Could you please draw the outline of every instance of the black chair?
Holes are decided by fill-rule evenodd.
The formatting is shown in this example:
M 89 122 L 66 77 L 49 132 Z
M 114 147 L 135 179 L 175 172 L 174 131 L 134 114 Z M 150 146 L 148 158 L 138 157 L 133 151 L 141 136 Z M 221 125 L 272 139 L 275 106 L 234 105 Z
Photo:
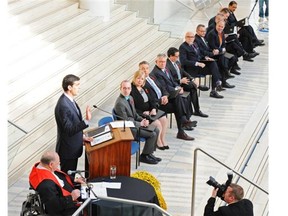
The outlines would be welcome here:
M 199 78 L 199 87 L 202 83 L 202 79 L 204 79 L 204 86 L 208 86 L 206 85 L 207 83 L 207 77 L 205 76 L 209 76 L 208 79 L 208 85 L 209 89 L 211 88 L 212 76 L 212 75 L 207 74 L 209 75 L 207 75 L 199 74 L 195 77 Z M 200 93 L 201 91 L 198 87 L 198 95 L 200 98 Z

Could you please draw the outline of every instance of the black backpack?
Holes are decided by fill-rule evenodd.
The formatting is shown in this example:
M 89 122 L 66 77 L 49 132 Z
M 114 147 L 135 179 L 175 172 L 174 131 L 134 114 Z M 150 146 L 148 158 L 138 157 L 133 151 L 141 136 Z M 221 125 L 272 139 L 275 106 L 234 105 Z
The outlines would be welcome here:
M 22 209 L 20 215 L 21 216 L 27 216 L 40 215 L 44 216 L 44 215 L 48 216 L 49 215 L 45 213 L 45 210 L 44 205 L 41 201 L 40 196 L 35 190 L 33 194 L 33 192 L 31 192 L 27 195 L 27 199 L 22 203 Z

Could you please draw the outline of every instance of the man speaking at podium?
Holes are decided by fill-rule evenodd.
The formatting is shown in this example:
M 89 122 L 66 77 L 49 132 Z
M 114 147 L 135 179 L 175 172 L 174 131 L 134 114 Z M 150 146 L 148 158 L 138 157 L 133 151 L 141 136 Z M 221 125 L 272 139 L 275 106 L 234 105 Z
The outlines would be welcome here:
M 132 96 L 130 96 L 131 90 L 131 83 L 127 80 L 123 80 L 120 85 L 120 94 L 115 103 L 114 109 L 117 115 L 121 117 L 124 120 L 129 121 L 133 121 L 135 128 L 130 128 L 133 135 L 135 139 L 139 138 L 137 133 L 140 133 L 140 137 L 144 137 L 146 140 L 144 147 L 140 156 L 140 161 L 144 163 L 152 164 L 156 164 L 161 161 L 161 158 L 156 157 L 152 154 L 156 149 L 158 136 L 159 136 L 159 128 L 148 128 L 149 124 L 149 120 L 146 119 L 137 114 L 134 104 L 134 100 Z
M 81 111 L 74 98 L 78 94 L 80 86 L 80 78 L 72 74 L 68 74 L 63 78 L 62 85 L 64 92 L 60 97 L 55 108 L 55 117 L 57 125 L 57 135 L 56 152 L 59 154 L 61 163 L 61 170 L 67 173 L 68 170 L 77 170 L 78 158 L 82 156 L 83 148 L 83 139 L 86 141 L 91 141 L 91 138 L 83 136 L 83 130 L 89 126 L 88 124 L 92 117 L 91 114 L 90 108 L 88 105 L 86 108 L 86 119 L 83 121 Z

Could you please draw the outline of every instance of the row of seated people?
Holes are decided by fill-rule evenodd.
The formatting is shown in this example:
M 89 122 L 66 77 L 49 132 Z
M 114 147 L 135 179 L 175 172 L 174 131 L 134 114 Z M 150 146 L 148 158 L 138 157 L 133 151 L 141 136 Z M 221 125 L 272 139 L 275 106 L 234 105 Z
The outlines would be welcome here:
M 208 115 L 203 113 L 200 109 L 199 100 L 197 92 L 198 84 L 193 77 L 182 68 L 179 63 L 179 50 L 172 46 L 167 52 L 168 57 L 162 53 L 157 55 L 154 67 L 150 73 L 149 63 L 145 61 L 139 62 L 139 70 L 135 72 L 132 82 L 125 80 L 120 83 L 120 94 L 115 103 L 114 108 L 117 115 L 124 119 L 133 121 L 136 127 L 132 132 L 136 140 L 140 130 L 140 137 L 147 138 L 140 158 L 141 162 L 153 164 L 157 164 L 161 159 L 154 156 L 153 153 L 157 148 L 161 150 L 170 149 L 166 142 L 165 136 L 167 128 L 167 120 L 166 113 L 174 113 L 177 125 L 178 132 L 176 138 L 186 140 L 194 140 L 194 138 L 186 134 L 183 130 L 192 130 L 197 125 L 197 121 L 190 121 L 192 114 L 202 117 L 208 117 Z M 164 111 L 164 115 L 159 115 L 157 119 L 150 120 L 150 116 L 157 116 L 158 110 Z M 142 129 L 153 124 L 156 128 L 148 130 Z
M 253 58 L 260 54 L 254 50 L 255 47 L 265 45 L 263 40 L 258 39 L 253 29 L 250 25 L 237 27 L 237 20 L 234 12 L 237 7 L 237 3 L 233 1 L 229 3 L 229 8 L 222 8 L 218 14 L 210 19 L 207 28 L 203 24 L 199 24 L 196 29 L 196 35 L 192 32 L 187 32 L 185 35 L 185 42 L 180 47 L 180 61 L 184 70 L 194 77 L 200 74 L 204 76 L 208 74 L 212 75 L 212 89 L 210 93 L 210 97 L 219 98 L 224 98 L 216 91 L 221 91 L 227 88 L 233 88 L 236 86 L 228 84 L 227 79 L 234 78 L 233 74 L 238 75 L 242 74 L 237 70 L 241 70 L 237 62 L 239 57 L 243 56 L 243 60 L 253 62 L 252 58 Z M 237 29 L 238 33 L 226 34 L 225 29 L 231 29 L 229 28 Z
M 139 62 L 139 70 L 135 73 L 131 84 L 128 80 L 123 81 L 120 86 L 121 93 L 115 104 L 114 109 L 118 115 L 125 119 L 134 121 L 137 129 L 133 132 L 135 139 L 139 134 L 139 128 L 155 125 L 154 130 L 141 130 L 141 136 L 146 138 L 146 142 L 139 161 L 146 163 L 156 164 L 162 160 L 154 156 L 153 153 L 157 148 L 161 150 L 169 149 L 165 137 L 167 129 L 167 118 L 165 114 L 159 115 L 155 121 L 149 117 L 153 116 L 157 116 L 158 109 L 167 113 L 174 113 L 177 124 L 178 131 L 176 137 L 185 140 L 194 140 L 194 138 L 186 134 L 183 130 L 192 130 L 197 125 L 197 121 L 191 121 L 190 119 L 193 114 L 197 116 L 208 117 L 208 115 L 203 113 L 200 108 L 197 90 L 199 88 L 198 84 L 194 79 L 200 75 L 212 75 L 212 88 L 210 93 L 210 97 L 215 98 L 225 98 L 217 92 L 236 87 L 228 83 L 227 79 L 235 77 L 230 73 L 239 75 L 238 57 L 243 56 L 243 60 L 247 60 L 253 58 L 259 54 L 254 51 L 249 53 L 246 52 L 237 36 L 232 41 L 227 42 L 228 35 L 223 32 L 228 23 L 222 12 L 229 11 L 230 16 L 236 17 L 231 10 L 222 9 L 220 13 L 215 17 L 216 21 L 210 25 L 208 35 L 204 24 L 199 24 L 196 29 L 196 35 L 192 32 L 185 33 L 185 41 L 180 45 L 179 50 L 174 47 L 170 47 L 167 52 L 167 56 L 164 54 L 158 54 L 156 58 L 155 65 L 150 74 L 149 63 L 145 61 Z M 263 43 L 259 40 L 253 44 L 253 48 Z M 231 3 L 235 9 L 235 1 Z M 229 47 L 229 53 L 225 49 Z M 241 49 L 241 53 L 239 55 L 239 49 Z

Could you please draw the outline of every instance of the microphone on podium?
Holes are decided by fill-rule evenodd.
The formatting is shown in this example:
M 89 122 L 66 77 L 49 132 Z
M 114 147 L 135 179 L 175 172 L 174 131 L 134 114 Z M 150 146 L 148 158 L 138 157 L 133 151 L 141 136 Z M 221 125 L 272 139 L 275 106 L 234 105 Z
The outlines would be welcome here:
M 72 175 L 73 174 L 87 172 L 84 170 L 68 170 L 67 173 L 68 175 Z
M 116 117 L 122 120 L 123 120 L 123 130 L 121 131 L 125 132 L 126 125 L 125 124 L 125 119 L 124 118 L 120 116 L 115 113 L 112 113 L 107 111 L 100 108 L 96 105 L 94 105 L 92 106 L 96 109 L 100 109 L 99 110 L 108 114 Z

